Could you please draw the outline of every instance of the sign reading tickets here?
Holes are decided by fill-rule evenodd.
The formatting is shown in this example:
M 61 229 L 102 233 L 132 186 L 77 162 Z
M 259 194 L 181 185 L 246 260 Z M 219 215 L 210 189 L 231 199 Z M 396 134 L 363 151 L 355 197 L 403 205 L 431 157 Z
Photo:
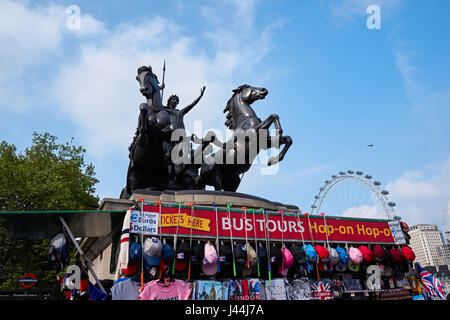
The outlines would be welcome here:
M 258 211 L 233 210 L 229 211 L 223 208 L 217 208 L 217 212 L 213 207 L 182 207 L 179 212 L 178 206 L 161 206 L 160 216 L 158 216 L 159 206 L 144 203 L 143 209 L 146 215 L 152 215 L 153 224 L 146 226 L 164 235 L 172 235 L 177 234 L 181 237 L 189 237 L 192 231 L 192 236 L 199 238 L 218 238 L 230 239 L 231 235 L 235 239 L 262 240 L 267 238 L 275 240 L 283 240 L 296 242 L 307 241 L 323 241 L 338 242 L 355 242 L 393 244 L 394 240 L 388 220 L 374 219 L 336 217 L 308 216 L 302 214 L 288 213 L 283 214 Z M 158 230 L 158 220 L 161 224 Z

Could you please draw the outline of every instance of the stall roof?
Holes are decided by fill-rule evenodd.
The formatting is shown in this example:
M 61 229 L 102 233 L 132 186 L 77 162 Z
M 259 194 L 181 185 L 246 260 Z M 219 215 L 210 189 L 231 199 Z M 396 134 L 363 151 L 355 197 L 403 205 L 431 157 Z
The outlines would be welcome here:
M 84 211 L 8 211 L 0 212 L 0 225 L 6 228 L 9 239 L 20 240 L 29 240 L 48 239 L 52 237 L 63 230 L 59 216 L 65 220 L 75 237 L 103 237 L 109 235 L 118 222 L 122 222 L 127 210 L 86 210 Z

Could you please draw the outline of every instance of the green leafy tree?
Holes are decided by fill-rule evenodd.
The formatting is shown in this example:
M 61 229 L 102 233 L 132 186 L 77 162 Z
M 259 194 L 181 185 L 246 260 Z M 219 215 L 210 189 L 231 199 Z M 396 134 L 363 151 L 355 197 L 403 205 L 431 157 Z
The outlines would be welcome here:
M 99 181 L 95 178 L 94 165 L 85 163 L 84 155 L 86 151 L 82 146 L 73 146 L 73 140 L 64 144 L 59 144 L 56 137 L 48 133 L 40 134 L 34 132 L 31 146 L 25 149 L 23 153 L 18 153 L 15 146 L 4 141 L 0 142 L 0 211 L 36 211 L 59 210 L 81 210 L 94 209 L 98 207 L 99 200 L 95 194 L 95 185 Z M 11 240 L 7 238 L 6 230 L 0 227 L 0 288 L 12 289 L 21 287 L 18 281 L 25 273 L 32 272 L 39 278 L 36 288 L 52 288 L 55 283 L 56 271 L 48 268 L 47 263 L 48 248 L 50 239 L 42 240 Z

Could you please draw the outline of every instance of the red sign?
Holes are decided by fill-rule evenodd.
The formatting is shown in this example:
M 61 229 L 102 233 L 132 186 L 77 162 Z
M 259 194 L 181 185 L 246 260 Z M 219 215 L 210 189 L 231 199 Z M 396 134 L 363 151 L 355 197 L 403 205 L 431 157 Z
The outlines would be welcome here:
M 37 279 L 35 275 L 31 273 L 27 273 L 29 274 L 25 274 L 19 281 L 24 288 L 30 288 L 34 286 L 37 281 Z
M 260 240 L 269 239 L 293 241 L 325 241 L 336 242 L 395 243 L 387 220 L 363 219 L 357 219 L 338 217 L 312 216 L 290 213 L 263 213 L 262 211 L 238 210 L 229 211 L 222 208 L 217 209 L 204 207 L 200 208 L 181 208 L 180 213 L 177 206 L 168 207 L 161 206 L 161 212 L 158 225 L 158 233 L 172 235 L 176 233 L 180 236 L 193 236 L 199 238 L 203 237 L 207 238 L 219 236 L 219 238 L 256 239 Z M 144 205 L 144 211 L 159 213 L 160 207 L 156 206 Z

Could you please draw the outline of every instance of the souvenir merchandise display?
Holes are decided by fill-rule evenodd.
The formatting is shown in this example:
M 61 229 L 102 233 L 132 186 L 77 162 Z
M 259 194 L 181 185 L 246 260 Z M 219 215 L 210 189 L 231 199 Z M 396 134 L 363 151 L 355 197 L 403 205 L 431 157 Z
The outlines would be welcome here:
M 287 286 L 286 291 L 288 301 L 289 300 L 310 300 L 312 299 L 312 295 L 311 288 L 308 278 L 303 278 L 301 279 L 291 279 L 293 280 L 287 282 Z
M 194 282 L 194 289 L 193 300 L 229 300 L 229 285 L 230 285 L 229 281 L 222 281 L 198 280 Z
M 262 283 L 261 287 L 261 291 L 264 291 L 264 300 L 287 300 L 286 284 L 286 280 L 282 278 L 277 278 L 275 279 L 271 279 L 271 281 L 266 280 Z
M 244 280 L 229 280 L 229 300 L 260 300 L 260 279 L 246 279 Z
M 332 300 L 334 297 L 332 283 L 332 281 L 328 279 L 324 279 L 320 280 L 310 280 L 311 292 L 311 298 L 314 300 Z
M 111 289 L 112 300 L 139 300 L 140 283 L 139 279 L 125 278 L 118 280 Z
M 191 288 L 189 284 L 181 280 L 176 279 L 166 282 L 162 282 L 158 280 L 154 280 L 144 285 L 144 289 L 140 292 L 139 297 L 140 300 L 188 300 L 191 294 Z
M 229 237 L 217 237 L 213 240 L 193 236 L 195 227 L 180 220 L 189 231 L 188 235 L 173 237 L 167 234 L 140 236 L 136 234 L 130 234 L 126 246 L 120 246 L 128 251 L 126 258 L 120 251 L 121 260 L 119 265 L 121 278 L 116 281 L 111 289 L 112 300 L 302 300 L 361 299 L 365 300 L 406 299 L 411 298 L 418 288 L 417 276 L 411 266 L 416 256 L 409 246 L 380 243 L 355 244 L 343 242 L 333 244 L 333 238 L 329 235 L 325 240 L 319 241 L 317 236 L 309 238 L 299 233 L 297 241 L 273 238 L 267 232 L 257 237 L 251 228 L 246 232 L 238 233 L 239 229 L 228 231 Z M 213 225 L 214 220 L 207 221 L 198 215 L 193 206 L 185 214 L 179 213 L 184 218 L 200 219 L 195 226 L 204 232 L 215 230 L 219 234 L 218 227 Z M 243 210 L 247 221 L 252 221 L 251 210 Z M 224 223 L 229 223 L 230 212 L 226 211 L 227 218 Z M 264 220 L 254 218 L 263 225 Z M 309 222 L 316 218 L 307 216 Z M 329 229 L 334 224 L 326 224 Z

